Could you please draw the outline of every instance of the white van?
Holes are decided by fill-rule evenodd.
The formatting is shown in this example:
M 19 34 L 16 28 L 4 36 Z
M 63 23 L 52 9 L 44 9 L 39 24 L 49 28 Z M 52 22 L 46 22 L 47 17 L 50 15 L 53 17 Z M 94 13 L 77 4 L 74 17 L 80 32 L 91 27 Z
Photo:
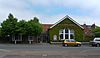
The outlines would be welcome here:
M 96 46 L 99 47 L 100 45 L 100 38 L 94 38 L 94 40 L 92 41 L 90 41 L 90 43 L 92 46 Z

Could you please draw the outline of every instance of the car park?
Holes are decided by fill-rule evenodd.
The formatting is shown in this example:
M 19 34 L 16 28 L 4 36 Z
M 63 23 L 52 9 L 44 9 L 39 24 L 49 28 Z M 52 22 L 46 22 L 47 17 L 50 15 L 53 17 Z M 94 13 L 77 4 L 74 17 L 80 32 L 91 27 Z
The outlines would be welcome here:
M 90 41 L 90 45 L 93 46 L 100 47 L 100 38 L 94 38 L 94 40 L 92 41 Z
M 79 46 L 77 47 L 81 46 L 81 42 L 78 42 L 73 39 L 69 39 L 71 40 L 64 40 L 63 42 L 63 46 Z

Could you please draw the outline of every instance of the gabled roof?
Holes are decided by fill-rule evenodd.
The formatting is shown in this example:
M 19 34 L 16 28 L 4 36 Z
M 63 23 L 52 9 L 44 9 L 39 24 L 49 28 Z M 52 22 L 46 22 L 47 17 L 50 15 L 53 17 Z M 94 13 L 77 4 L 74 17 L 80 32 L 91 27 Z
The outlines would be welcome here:
M 70 17 L 67 15 L 66 16 L 57 22 L 52 26 L 49 28 L 53 28 L 54 27 L 61 22 L 67 18 L 73 22 L 78 26 L 83 29 L 84 29 L 80 24 L 75 21 Z

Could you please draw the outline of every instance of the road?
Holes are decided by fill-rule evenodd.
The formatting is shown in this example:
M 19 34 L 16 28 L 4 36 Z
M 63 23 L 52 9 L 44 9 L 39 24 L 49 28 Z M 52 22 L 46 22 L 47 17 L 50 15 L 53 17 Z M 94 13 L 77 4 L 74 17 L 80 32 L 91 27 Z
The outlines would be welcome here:
M 15 44 L 17 45 L 13 44 L 0 44 L 0 58 L 100 58 L 100 47 L 91 47 L 88 45 L 83 45 L 80 47 L 64 47 L 61 45 L 57 45 L 43 44 Z

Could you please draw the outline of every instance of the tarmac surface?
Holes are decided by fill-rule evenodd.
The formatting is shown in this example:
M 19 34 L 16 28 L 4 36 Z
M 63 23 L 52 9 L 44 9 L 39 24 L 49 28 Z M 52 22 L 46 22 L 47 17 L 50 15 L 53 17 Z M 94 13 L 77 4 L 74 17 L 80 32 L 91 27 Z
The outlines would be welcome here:
M 80 47 L 64 47 L 61 45 L 54 45 L 48 44 L 44 43 L 46 44 L 0 44 L 0 58 L 100 58 L 100 47 L 92 47 L 88 45 L 83 45 Z

